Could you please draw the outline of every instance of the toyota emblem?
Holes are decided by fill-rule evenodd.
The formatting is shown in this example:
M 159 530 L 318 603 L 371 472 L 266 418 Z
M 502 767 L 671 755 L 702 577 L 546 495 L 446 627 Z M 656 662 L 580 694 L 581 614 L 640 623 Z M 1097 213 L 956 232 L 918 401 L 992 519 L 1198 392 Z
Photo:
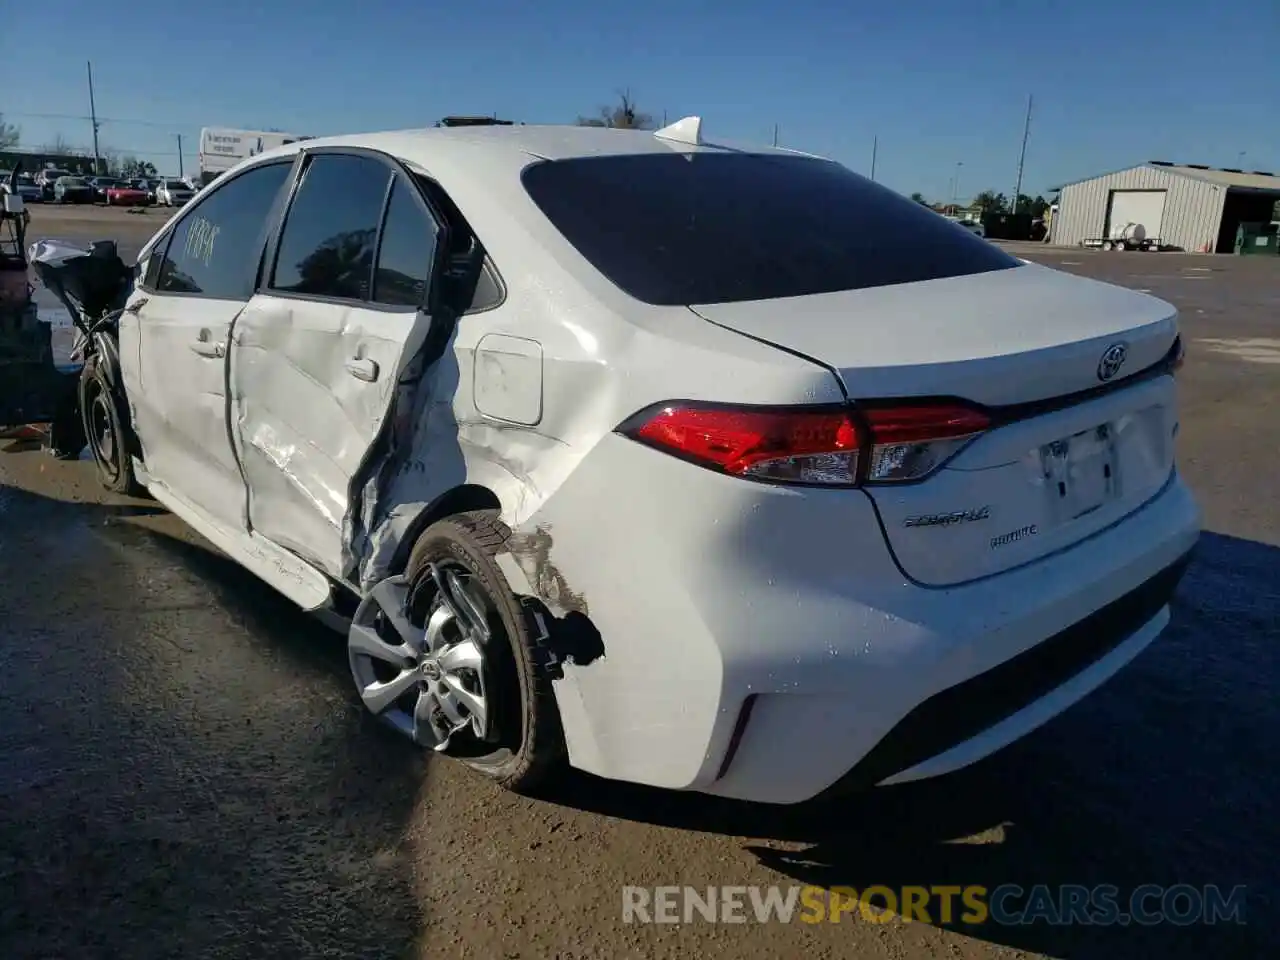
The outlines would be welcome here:
M 1120 370 L 1127 356 L 1127 345 L 1123 342 L 1110 345 L 1102 355 L 1097 368 L 1097 376 L 1100 381 L 1107 381 L 1113 378 Z

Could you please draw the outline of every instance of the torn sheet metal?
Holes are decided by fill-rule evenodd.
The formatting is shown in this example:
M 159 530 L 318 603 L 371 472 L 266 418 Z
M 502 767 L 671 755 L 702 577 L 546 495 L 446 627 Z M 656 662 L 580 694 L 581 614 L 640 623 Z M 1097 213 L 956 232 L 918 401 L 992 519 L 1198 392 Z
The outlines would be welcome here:
M 260 295 L 250 302 L 233 325 L 229 380 L 231 388 L 230 417 L 249 494 L 248 520 L 251 530 L 309 559 L 334 576 L 343 578 L 348 566 L 350 537 L 363 506 L 352 502 L 352 491 L 363 466 L 375 452 L 402 379 L 402 358 L 415 356 L 422 338 L 416 328 L 426 322 L 411 314 L 384 312 L 347 305 Z
M 350 554 L 352 579 L 366 590 L 391 572 L 397 553 L 420 516 L 437 498 L 466 483 L 490 490 L 502 505 L 504 521 L 516 524 L 528 516 L 542 499 L 546 481 L 536 472 L 570 459 L 566 443 L 525 424 L 498 421 L 478 416 L 473 400 L 472 351 L 457 348 L 456 339 L 427 373 L 419 389 L 405 391 L 401 401 L 409 415 L 397 418 L 397 426 L 378 467 L 365 484 L 362 499 L 362 522 L 353 528 Z M 527 390 L 515 395 L 527 401 Z

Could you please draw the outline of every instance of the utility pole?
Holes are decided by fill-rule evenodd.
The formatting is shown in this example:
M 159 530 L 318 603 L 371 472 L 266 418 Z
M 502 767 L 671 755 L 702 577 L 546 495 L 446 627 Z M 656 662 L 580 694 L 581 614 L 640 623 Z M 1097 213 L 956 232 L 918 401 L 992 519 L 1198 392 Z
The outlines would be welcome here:
M 778 146 L 779 138 L 779 126 L 776 122 L 774 125 L 772 146 L 776 148 Z
M 960 173 L 963 165 L 963 161 L 957 161 L 955 167 L 955 172 L 952 184 L 952 207 L 958 209 Z
M 1033 99 L 1029 94 L 1020 155 L 1017 171 L 1017 178 L 1013 196 L 1010 202 L 1010 213 L 1017 214 L 1017 205 L 1023 179 L 1024 165 L 1030 125 Z
M 182 137 L 181 133 L 176 135 L 178 151 L 179 179 L 182 179 L 184 175 L 183 158 Z
M 93 140 L 94 162 L 94 170 L 95 176 L 101 175 L 98 137 L 99 129 L 99 124 L 96 118 L 96 113 L 91 62 L 87 62 L 88 82 Z
M 878 136 L 873 136 L 873 145 L 871 161 L 870 175 L 870 179 L 873 183 L 875 179 L 876 166 L 878 147 Z

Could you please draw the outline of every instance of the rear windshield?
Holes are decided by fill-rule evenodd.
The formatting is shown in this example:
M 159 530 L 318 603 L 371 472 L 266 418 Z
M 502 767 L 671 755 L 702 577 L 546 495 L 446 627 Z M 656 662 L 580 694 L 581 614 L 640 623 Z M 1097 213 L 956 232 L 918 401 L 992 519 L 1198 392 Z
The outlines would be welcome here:
M 1019 261 L 916 203 L 833 162 L 805 157 L 715 152 L 671 153 L 546 160 L 527 167 L 521 176 L 526 191 L 551 222 L 597 270 L 632 297 L 653 305 L 707 304 L 801 296 L 967 275 L 1016 267 Z

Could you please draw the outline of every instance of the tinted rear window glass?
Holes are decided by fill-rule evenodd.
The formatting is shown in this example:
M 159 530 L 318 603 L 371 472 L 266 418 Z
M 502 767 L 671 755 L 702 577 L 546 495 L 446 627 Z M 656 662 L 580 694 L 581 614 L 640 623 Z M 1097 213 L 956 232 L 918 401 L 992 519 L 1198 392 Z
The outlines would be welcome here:
M 306 295 L 353 300 L 369 300 L 375 244 L 391 172 L 384 164 L 367 157 L 344 155 L 318 155 L 309 163 L 286 218 L 278 249 L 273 288 Z
M 528 167 L 521 176 L 527 192 L 552 223 L 595 268 L 633 298 L 655 305 L 706 304 L 800 296 L 974 274 L 1018 266 L 1018 260 L 907 198 L 874 183 L 833 162 L 803 157 L 711 152 L 671 153 L 547 160 Z

